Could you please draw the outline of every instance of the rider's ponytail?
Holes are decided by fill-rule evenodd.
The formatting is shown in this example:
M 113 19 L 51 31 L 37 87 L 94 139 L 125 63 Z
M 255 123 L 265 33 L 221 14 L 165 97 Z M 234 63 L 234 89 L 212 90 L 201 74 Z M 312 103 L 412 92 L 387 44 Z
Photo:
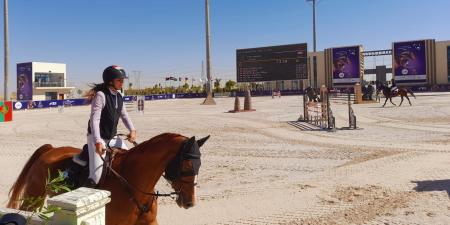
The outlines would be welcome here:
M 83 95 L 83 97 L 87 98 L 87 101 L 90 103 L 95 97 L 97 92 L 105 89 L 106 88 L 106 84 L 104 83 L 97 84 L 93 83 L 94 84 L 88 85 L 92 88 L 90 90 Z

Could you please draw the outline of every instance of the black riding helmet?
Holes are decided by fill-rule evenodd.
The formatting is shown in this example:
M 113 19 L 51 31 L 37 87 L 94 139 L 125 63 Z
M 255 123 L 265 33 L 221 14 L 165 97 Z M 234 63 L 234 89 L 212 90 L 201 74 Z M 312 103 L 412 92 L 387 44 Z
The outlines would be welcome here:
M 122 67 L 114 65 L 107 67 L 103 72 L 103 81 L 105 84 L 109 84 L 113 79 L 126 79 L 128 78 L 125 71 Z

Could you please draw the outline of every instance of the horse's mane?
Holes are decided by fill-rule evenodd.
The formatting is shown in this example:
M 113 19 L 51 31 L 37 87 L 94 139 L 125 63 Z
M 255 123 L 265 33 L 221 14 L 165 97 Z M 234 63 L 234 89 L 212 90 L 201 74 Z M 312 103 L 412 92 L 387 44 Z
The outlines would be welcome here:
M 132 153 L 138 151 L 143 151 L 145 150 L 144 146 L 153 145 L 155 145 L 159 143 L 163 143 L 168 141 L 169 140 L 179 137 L 185 137 L 181 135 L 173 133 L 163 133 L 161 134 L 156 136 L 148 140 L 143 142 L 127 151 L 127 153 Z
M 173 133 L 163 133 L 161 134 L 156 136 L 146 141 L 140 143 L 136 146 L 128 150 L 119 151 L 117 155 L 116 153 L 115 159 L 113 164 L 113 168 L 117 169 L 130 155 L 139 154 L 155 150 L 164 150 L 167 148 L 162 148 L 157 146 L 167 143 L 172 140 L 176 138 L 186 138 L 182 135 Z M 150 148 L 148 147 L 151 146 Z

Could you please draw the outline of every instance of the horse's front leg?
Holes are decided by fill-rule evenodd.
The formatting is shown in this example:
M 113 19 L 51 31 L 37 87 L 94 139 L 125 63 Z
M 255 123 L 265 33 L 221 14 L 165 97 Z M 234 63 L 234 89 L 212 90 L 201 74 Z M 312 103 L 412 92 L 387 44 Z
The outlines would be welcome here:
M 411 102 L 408 96 L 405 96 L 407 99 L 410 105 L 411 106 L 412 106 Z
M 388 98 L 386 96 L 385 102 L 382 107 L 386 107 L 385 106 L 387 102 Z
M 389 98 L 389 99 L 391 103 L 395 106 L 397 105 L 394 103 L 393 104 L 392 97 Z
M 401 101 L 399 105 L 400 106 L 401 106 L 403 101 L 404 101 L 404 97 L 402 95 L 401 97 Z

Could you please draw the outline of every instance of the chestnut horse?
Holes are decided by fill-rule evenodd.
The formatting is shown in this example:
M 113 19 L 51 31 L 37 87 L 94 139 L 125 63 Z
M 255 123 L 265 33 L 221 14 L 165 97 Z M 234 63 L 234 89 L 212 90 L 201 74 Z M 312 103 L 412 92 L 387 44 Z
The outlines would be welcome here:
M 196 178 L 201 162 L 199 149 L 207 140 L 209 136 L 196 141 L 194 137 L 188 138 L 178 134 L 165 133 L 148 140 L 125 152 L 117 154 L 111 166 L 112 172 L 102 179 L 98 188 L 111 191 L 111 202 L 106 205 L 106 224 L 117 225 L 146 224 L 157 225 L 157 194 L 155 194 L 154 187 L 162 175 L 167 179 L 178 196 L 176 200 L 177 205 L 186 209 L 195 206 L 195 194 Z M 45 189 L 45 184 L 49 169 L 53 175 L 59 170 L 64 170 L 68 160 L 72 160 L 73 156 L 80 153 L 80 149 L 69 147 L 54 148 L 48 144 L 37 149 L 26 164 L 10 191 L 10 199 L 7 207 L 23 209 L 27 208 L 20 201 L 25 197 L 51 196 Z
M 386 104 L 388 99 L 390 100 L 391 104 L 395 105 L 396 107 L 396 104 L 392 102 L 392 98 L 395 97 L 399 96 L 401 97 L 401 101 L 399 105 L 400 107 L 402 104 L 405 96 L 408 101 L 411 107 L 412 104 L 408 96 L 408 93 L 415 98 L 417 98 L 416 97 L 412 91 L 410 89 L 406 88 L 398 88 L 397 92 L 393 93 L 389 87 L 383 84 L 381 84 L 378 88 L 377 92 L 382 92 L 386 99 L 385 102 L 382 107 L 385 107 Z

